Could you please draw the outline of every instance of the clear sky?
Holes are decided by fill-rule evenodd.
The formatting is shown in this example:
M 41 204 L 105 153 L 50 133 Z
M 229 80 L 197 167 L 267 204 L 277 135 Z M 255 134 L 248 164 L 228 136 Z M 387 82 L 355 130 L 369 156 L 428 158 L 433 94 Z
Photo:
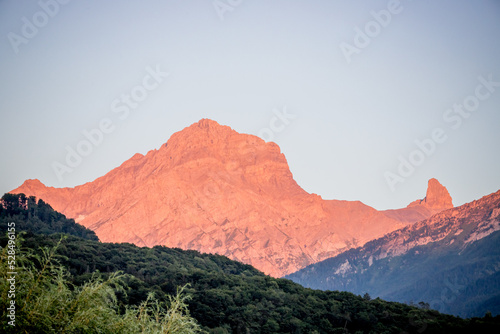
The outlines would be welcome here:
M 447 187 L 457 206 L 500 189 L 500 1 L 440 1 L 200 0 L 112 1 L 1 0 L 0 5 L 0 158 L 0 193 L 17 188 L 25 179 L 37 178 L 49 186 L 62 187 L 83 184 L 103 175 L 135 154 L 158 148 L 175 132 L 203 118 L 213 119 L 240 132 L 254 134 L 277 143 L 287 159 L 295 179 L 306 191 L 316 193 L 327 199 L 359 200 L 378 209 L 398 208 L 424 196 L 428 179 L 434 177 Z M 69 152 L 73 150 L 81 157 L 66 161 Z

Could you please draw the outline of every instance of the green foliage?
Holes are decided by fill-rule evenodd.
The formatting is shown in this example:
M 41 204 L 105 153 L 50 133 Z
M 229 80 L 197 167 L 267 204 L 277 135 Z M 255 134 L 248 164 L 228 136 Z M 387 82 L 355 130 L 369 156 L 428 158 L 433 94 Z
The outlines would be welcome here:
M 38 234 L 42 234 L 46 235 L 56 233 L 63 233 L 72 235 L 91 240 L 99 240 L 94 232 L 77 223 L 72 219 L 68 219 L 61 213 L 54 211 L 52 207 L 41 199 L 37 202 L 34 196 L 27 197 L 25 194 L 10 194 L 8 193 L 3 195 L 0 205 L 0 221 L 15 222 L 17 232 L 24 231 L 31 231 Z M 3 234 L 6 232 L 6 224 L 0 224 L 0 233 Z
M 58 260 L 72 274 L 66 277 L 75 288 L 95 281 L 108 282 L 115 271 L 121 271 L 120 284 L 114 285 L 116 301 L 111 303 L 114 309 L 124 312 L 134 305 L 137 310 L 145 305 L 154 310 L 157 303 L 150 298 L 153 292 L 158 303 L 172 304 L 168 296 L 177 294 L 177 287 L 191 284 L 183 290 L 192 298 L 182 300 L 185 306 L 184 315 L 188 312 L 209 333 L 311 333 L 315 331 L 322 333 L 340 332 L 346 328 L 349 332 L 374 333 L 421 333 L 424 327 L 426 333 L 452 332 L 458 333 L 473 329 L 482 333 L 495 332 L 500 328 L 500 317 L 465 320 L 433 311 L 398 303 L 386 302 L 378 298 L 370 300 L 347 292 L 311 290 L 285 279 L 275 279 L 265 275 L 249 266 L 228 259 L 222 256 L 204 254 L 194 251 L 185 251 L 163 247 L 142 248 L 129 244 L 114 244 L 91 241 L 69 236 L 61 241 L 54 256 L 59 256 Z M 44 237 L 27 232 L 23 245 L 27 249 L 51 248 L 60 241 L 56 235 Z M 5 238 L 0 238 L 0 245 L 5 245 Z M 157 318 L 152 312 L 148 311 L 150 317 Z M 37 267 L 41 269 L 42 263 L 37 263 Z
M 0 332 L 5 333 L 132 333 L 180 333 L 184 334 L 201 332 L 196 320 L 190 317 L 186 302 L 190 298 L 183 293 L 184 288 L 178 290 L 174 298 L 170 296 L 167 310 L 151 293 L 139 306 L 126 306 L 123 313 L 119 312 L 117 292 L 123 292 L 128 288 L 124 282 L 125 275 L 116 272 L 111 274 L 105 279 L 96 272 L 83 285 L 73 286 L 69 281 L 70 277 L 65 268 L 58 263 L 56 250 L 59 244 L 51 248 L 41 248 L 39 254 L 20 251 L 16 255 L 20 265 L 15 276 L 15 295 L 16 306 L 14 327 L 7 322 L 7 307 L 12 299 L 8 294 L 10 283 L 6 280 L 12 276 L 9 272 L 7 263 L 8 255 L 6 247 L 0 252 L 0 295 L 1 315 Z

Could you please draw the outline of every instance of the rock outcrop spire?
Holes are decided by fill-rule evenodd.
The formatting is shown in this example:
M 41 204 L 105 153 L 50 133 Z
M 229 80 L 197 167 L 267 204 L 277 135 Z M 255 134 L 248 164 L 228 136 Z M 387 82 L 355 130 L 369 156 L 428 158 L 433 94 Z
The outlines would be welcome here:
M 417 206 L 421 206 L 425 207 L 434 213 L 436 213 L 448 209 L 453 208 L 452 199 L 447 189 L 435 178 L 431 178 L 428 182 L 428 185 L 426 195 L 424 199 L 418 200 L 411 203 L 407 207 Z

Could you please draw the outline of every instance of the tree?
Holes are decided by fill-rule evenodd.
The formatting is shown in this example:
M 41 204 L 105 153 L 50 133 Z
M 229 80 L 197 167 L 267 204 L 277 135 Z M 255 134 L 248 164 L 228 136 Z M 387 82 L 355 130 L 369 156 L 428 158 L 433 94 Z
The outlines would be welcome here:
M 418 304 L 418 305 L 421 309 L 428 310 L 430 309 L 430 304 L 422 301 L 421 300 Z
M 61 241 L 54 247 L 41 248 L 39 254 L 22 252 L 18 240 L 16 260 L 18 264 L 15 289 L 15 327 L 4 320 L 0 325 L 0 333 L 16 333 L 20 332 L 35 333 L 151 333 L 189 334 L 202 332 L 195 318 L 190 317 L 187 302 L 190 297 L 183 292 L 185 287 L 178 289 L 175 297 L 169 296 L 168 308 L 156 300 L 153 293 L 149 294 L 147 299 L 137 307 L 126 305 L 124 313 L 120 313 L 117 303 L 116 292 L 124 293 L 127 287 L 124 281 L 126 275 L 117 272 L 110 274 L 105 280 L 99 272 L 94 272 L 91 278 L 81 286 L 73 287 L 69 280 L 70 275 L 65 268 L 58 263 L 56 251 Z M 0 251 L 0 292 L 1 318 L 7 319 L 7 307 L 13 299 L 8 294 L 11 275 L 8 264 L 8 248 L 6 247 Z

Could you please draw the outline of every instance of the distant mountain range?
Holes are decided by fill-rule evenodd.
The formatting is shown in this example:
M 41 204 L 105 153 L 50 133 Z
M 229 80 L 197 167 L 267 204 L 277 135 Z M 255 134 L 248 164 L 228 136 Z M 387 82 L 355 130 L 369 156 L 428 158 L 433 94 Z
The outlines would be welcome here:
M 295 181 L 284 156 L 277 145 L 252 135 L 241 134 L 212 120 L 204 119 L 170 136 L 167 143 L 145 155 L 137 154 L 120 166 L 92 182 L 72 188 L 59 188 L 47 187 L 37 180 L 29 180 L 10 193 L 21 193 L 43 199 L 57 210 L 95 232 L 101 241 L 108 242 L 129 242 L 141 246 L 161 245 L 218 254 L 249 264 L 270 275 L 280 277 L 368 242 L 385 234 L 426 218 L 437 212 L 453 207 L 449 192 L 435 179 L 430 179 L 426 197 L 398 210 L 378 211 L 358 201 L 326 200 L 315 194 L 306 193 Z
M 390 233 L 381 238 L 369 242 L 362 247 L 350 250 L 337 256 L 309 266 L 286 277 L 305 286 L 317 289 L 349 291 L 358 294 L 368 293 L 372 298 L 379 297 L 388 300 L 404 302 L 420 302 L 440 311 L 464 317 L 483 316 L 488 311 L 500 315 L 500 190 L 473 202 L 438 213 L 430 218 Z

